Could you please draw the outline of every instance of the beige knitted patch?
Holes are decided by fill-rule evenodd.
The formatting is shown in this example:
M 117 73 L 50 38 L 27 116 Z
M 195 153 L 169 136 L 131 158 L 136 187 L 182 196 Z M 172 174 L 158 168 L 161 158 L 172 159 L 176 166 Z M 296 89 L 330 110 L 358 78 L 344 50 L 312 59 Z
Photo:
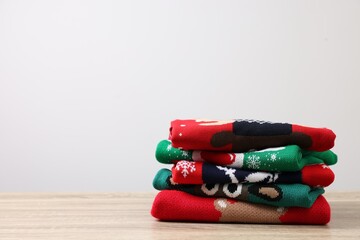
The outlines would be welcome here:
M 217 199 L 214 201 L 214 205 L 217 210 L 221 212 L 221 216 L 219 220 L 221 222 L 232 222 L 255 223 L 280 223 L 280 216 L 287 210 L 284 208 L 280 212 L 277 207 L 262 205 L 258 204 L 254 204 L 243 202 L 231 202 L 226 199 Z

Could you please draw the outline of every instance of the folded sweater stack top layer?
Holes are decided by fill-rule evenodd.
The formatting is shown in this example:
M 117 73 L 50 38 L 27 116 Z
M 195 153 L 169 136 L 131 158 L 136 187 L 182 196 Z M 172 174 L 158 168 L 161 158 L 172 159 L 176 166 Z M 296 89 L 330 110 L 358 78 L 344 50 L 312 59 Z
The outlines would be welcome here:
M 175 120 L 171 122 L 169 139 L 174 147 L 187 150 L 204 150 L 234 152 L 245 152 L 251 150 L 259 150 L 272 147 L 276 147 L 290 145 L 297 145 L 303 149 L 317 151 L 323 151 L 331 149 L 334 146 L 335 136 L 334 132 L 326 128 L 316 128 L 303 126 L 294 124 L 282 123 L 275 123 L 251 120 L 232 120 L 226 121 L 204 120 Z

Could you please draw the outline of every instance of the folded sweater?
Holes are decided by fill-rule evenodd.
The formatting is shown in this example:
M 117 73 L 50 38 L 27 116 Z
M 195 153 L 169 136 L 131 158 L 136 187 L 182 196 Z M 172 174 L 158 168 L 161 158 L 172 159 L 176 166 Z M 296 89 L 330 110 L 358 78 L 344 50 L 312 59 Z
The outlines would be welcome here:
M 169 139 L 174 147 L 189 150 L 206 150 L 232 152 L 244 152 L 255 149 L 259 150 L 272 147 L 276 147 L 288 145 L 297 145 L 305 150 L 323 151 L 331 149 L 334 145 L 336 135 L 329 129 L 308 127 L 294 124 L 282 123 L 275 123 L 252 120 L 231 120 L 227 121 L 207 120 L 175 120 L 171 122 Z
M 153 181 L 154 188 L 158 190 L 179 190 L 196 196 L 205 197 L 221 197 L 228 198 L 240 201 L 264 204 L 273 206 L 284 207 L 291 207 L 296 206 L 310 208 L 318 197 L 318 196 L 324 193 L 324 188 L 312 188 L 307 185 L 299 184 L 238 184 L 234 183 L 220 184 L 209 184 L 195 185 L 177 184 L 172 181 L 171 171 L 167 169 L 161 169 L 156 175 Z
M 311 151 L 303 150 L 296 145 L 291 145 L 274 148 L 270 148 L 259 151 L 254 151 L 242 153 L 222 152 L 191 150 L 185 150 L 174 148 L 169 140 L 162 140 L 157 146 L 155 155 L 157 160 L 162 163 L 175 163 L 180 160 L 199 161 L 205 161 L 216 165 L 236 167 L 236 168 L 260 170 L 267 171 L 298 171 L 307 165 L 324 163 L 327 165 L 334 165 L 337 161 L 337 155 L 329 150 L 322 152 Z
M 255 204 L 222 198 L 205 198 L 191 195 L 184 192 L 173 190 L 165 190 L 158 193 L 154 200 L 151 212 L 152 216 L 160 220 L 167 221 L 179 221 L 202 222 L 228 222 L 251 223 L 305 224 L 325 224 L 329 222 L 330 218 L 330 207 L 326 200 L 323 196 L 319 196 L 311 208 L 291 207 L 287 208 L 270 206 L 259 204 Z
M 266 172 L 227 167 L 215 165 L 204 162 L 195 162 L 182 160 L 176 163 L 172 169 L 172 178 L 175 183 L 183 184 L 224 183 L 280 183 L 289 184 L 298 183 L 316 187 L 324 187 L 330 185 L 334 180 L 334 174 L 328 166 L 324 164 L 320 164 L 305 166 L 301 171 L 291 172 Z

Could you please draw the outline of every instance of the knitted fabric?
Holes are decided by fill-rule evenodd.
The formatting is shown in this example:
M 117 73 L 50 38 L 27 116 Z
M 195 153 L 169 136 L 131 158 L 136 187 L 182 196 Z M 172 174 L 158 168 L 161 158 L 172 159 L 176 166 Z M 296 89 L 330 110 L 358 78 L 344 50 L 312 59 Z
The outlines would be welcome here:
M 311 208 L 291 207 L 287 208 L 270 206 L 259 204 L 255 204 L 222 198 L 205 198 L 194 196 L 184 192 L 173 190 L 165 190 L 158 193 L 154 200 L 151 212 L 152 216 L 160 220 L 167 221 L 179 221 L 202 222 L 228 222 L 251 223 L 267 223 L 290 224 L 325 224 L 329 222 L 330 218 L 330 208 L 327 202 L 323 196 L 319 196 Z
M 217 165 L 228 166 L 245 169 L 253 169 L 267 171 L 300 171 L 304 166 L 308 165 L 325 163 L 327 165 L 334 165 L 337 161 L 337 155 L 329 150 L 322 152 L 311 151 L 303 150 L 299 147 L 295 145 L 286 146 L 274 148 L 270 148 L 259 151 L 255 151 L 242 153 L 226 153 L 222 152 L 191 150 L 187 151 L 172 147 L 170 140 L 163 140 L 157 145 L 156 152 L 156 159 L 162 163 L 174 163 L 180 160 L 199 161 L 205 161 Z
M 246 120 L 213 121 L 205 120 L 175 120 L 171 122 L 169 139 L 174 147 L 189 150 L 204 150 L 234 152 L 244 152 L 255 149 L 259 150 L 272 147 L 276 147 L 290 145 L 297 145 L 305 150 L 323 151 L 331 149 L 334 145 L 334 141 L 336 136 L 331 130 L 324 128 L 315 128 L 285 123 L 273 123 L 261 121 Z
M 320 186 L 324 187 L 330 185 L 334 179 L 334 174 L 327 165 L 321 164 L 305 166 L 301 171 L 293 172 L 271 172 L 253 171 L 214 165 L 204 162 L 195 162 L 182 160 L 176 163 L 172 169 L 172 178 L 175 183 L 184 184 L 198 184 L 209 183 L 209 184 L 224 183 L 286 183 L 284 184 L 300 183 L 316 187 Z
M 154 188 L 158 190 L 177 190 L 201 197 L 221 197 L 230 198 L 235 200 L 269 205 L 283 207 L 296 206 L 310 208 L 318 196 L 324 193 L 323 188 L 312 188 L 306 185 L 298 184 L 237 184 L 233 183 L 227 184 L 213 184 L 191 185 L 183 185 L 174 183 L 171 178 L 171 171 L 167 169 L 161 169 L 154 178 L 153 183 Z

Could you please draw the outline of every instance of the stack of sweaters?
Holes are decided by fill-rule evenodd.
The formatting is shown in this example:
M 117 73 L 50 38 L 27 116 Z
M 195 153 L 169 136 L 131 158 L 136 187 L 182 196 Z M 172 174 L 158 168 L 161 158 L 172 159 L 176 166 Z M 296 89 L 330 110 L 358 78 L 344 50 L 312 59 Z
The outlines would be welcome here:
M 213 121 L 208 120 L 175 120 L 171 122 L 169 140 L 164 140 L 159 143 L 156 150 L 156 159 L 160 162 L 166 164 L 173 164 L 172 170 L 162 169 L 156 174 L 152 185 L 160 191 L 153 202 L 151 213 L 156 219 L 168 221 L 217 222 L 308 224 L 327 224 L 330 220 L 330 206 L 322 195 L 324 191 L 323 187 L 329 186 L 334 180 L 334 174 L 328 166 L 337 163 L 337 156 L 330 149 L 334 146 L 335 134 L 330 129 L 306 127 L 294 124 L 278 123 L 250 120 Z

